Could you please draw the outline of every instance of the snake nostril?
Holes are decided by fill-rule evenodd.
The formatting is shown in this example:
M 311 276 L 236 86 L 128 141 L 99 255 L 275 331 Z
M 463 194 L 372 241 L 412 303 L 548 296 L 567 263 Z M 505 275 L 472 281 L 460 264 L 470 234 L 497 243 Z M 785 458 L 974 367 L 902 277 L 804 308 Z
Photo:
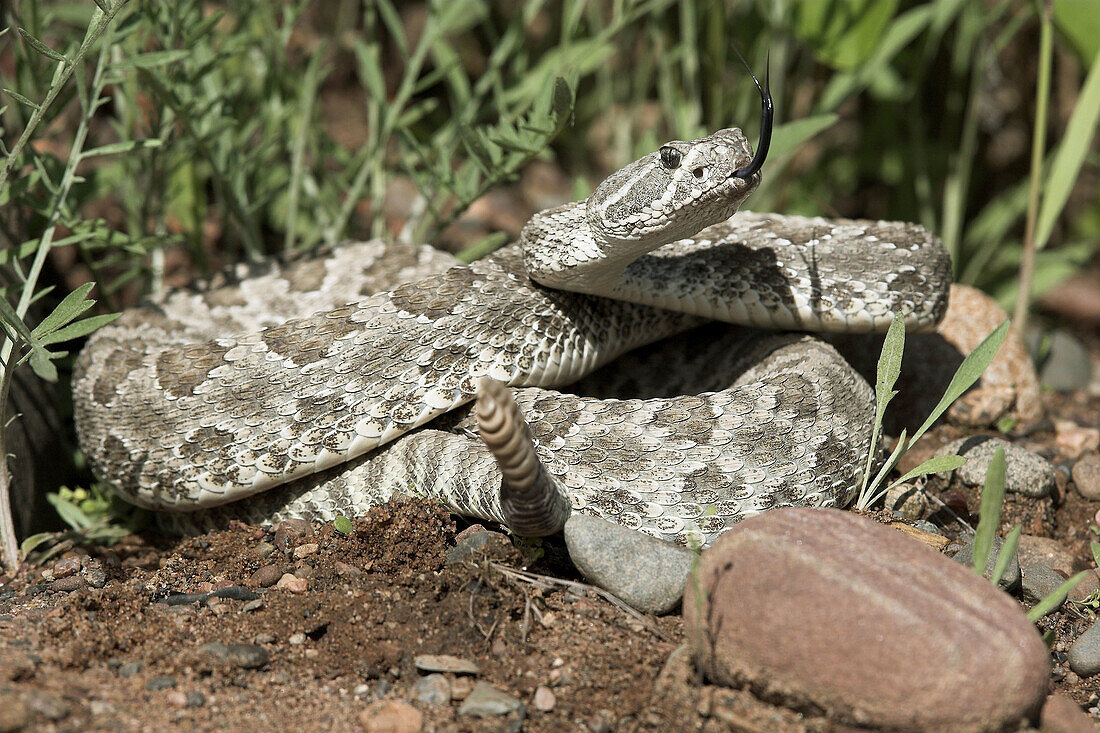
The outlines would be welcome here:
M 703 178 L 704 174 L 704 170 L 701 166 L 693 170 L 693 175 L 697 178 Z

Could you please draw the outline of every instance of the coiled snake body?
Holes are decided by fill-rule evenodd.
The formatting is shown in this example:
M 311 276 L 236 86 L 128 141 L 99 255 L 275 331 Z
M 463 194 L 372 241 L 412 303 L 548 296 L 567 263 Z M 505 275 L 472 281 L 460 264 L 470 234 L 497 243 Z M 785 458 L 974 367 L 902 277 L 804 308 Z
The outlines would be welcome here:
M 323 519 L 359 513 L 397 491 L 438 497 L 459 513 L 502 521 L 500 471 L 468 406 L 486 377 L 512 386 L 531 441 L 524 470 L 537 470 L 568 505 L 670 540 L 710 542 L 734 521 L 776 505 L 842 505 L 851 498 L 871 437 L 873 402 L 869 386 L 828 345 L 808 335 L 765 336 L 756 331 L 716 325 L 695 328 L 706 319 L 803 331 L 883 330 L 897 313 L 913 328 L 932 326 L 944 313 L 950 274 L 948 258 L 939 241 L 917 225 L 733 213 L 760 181 L 756 169 L 742 176 L 752 152 L 741 130 L 731 129 L 692 142 L 672 142 L 613 175 L 587 199 L 533 216 L 518 244 L 466 267 L 432 248 L 364 243 L 339 248 L 323 259 L 239 269 L 237 280 L 201 291 L 180 291 L 128 313 L 93 336 L 78 362 L 73 394 L 81 443 L 97 473 L 125 498 L 144 507 L 189 512 L 184 521 L 205 523 L 236 515 L 254 521 L 295 515 Z M 673 340 L 625 357 L 635 366 L 649 366 L 649 378 L 616 363 L 566 393 L 556 391 L 629 351 L 677 334 Z

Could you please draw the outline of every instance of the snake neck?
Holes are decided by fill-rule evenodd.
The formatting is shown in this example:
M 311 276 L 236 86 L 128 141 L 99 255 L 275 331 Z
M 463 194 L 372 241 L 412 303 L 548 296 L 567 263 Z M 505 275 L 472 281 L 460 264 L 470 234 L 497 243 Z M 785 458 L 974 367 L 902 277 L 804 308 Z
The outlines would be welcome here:
M 641 255 L 664 243 L 651 237 L 635 242 L 609 242 L 589 221 L 586 201 L 578 201 L 542 211 L 534 215 L 522 230 L 520 240 L 526 270 L 531 279 L 544 286 L 562 290 L 592 294 L 604 294 L 612 292 L 619 281 L 624 269 Z

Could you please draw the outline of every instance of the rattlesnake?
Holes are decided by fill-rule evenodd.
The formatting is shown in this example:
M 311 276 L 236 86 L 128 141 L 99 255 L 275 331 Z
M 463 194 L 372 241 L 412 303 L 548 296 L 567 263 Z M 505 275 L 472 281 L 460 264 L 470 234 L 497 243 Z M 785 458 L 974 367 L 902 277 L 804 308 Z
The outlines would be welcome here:
M 759 164 L 741 130 L 731 128 L 691 142 L 673 141 L 609 177 L 588 199 L 535 214 L 515 244 L 467 267 L 429 247 L 368 242 L 341 247 L 316 260 L 245 266 L 207 288 L 177 291 L 129 312 L 91 337 L 77 364 L 73 398 L 81 444 L 97 474 L 128 500 L 153 509 L 183 511 L 185 523 L 354 515 L 398 492 L 438 497 L 459 513 L 507 522 L 500 505 L 501 474 L 468 406 L 485 377 L 513 386 L 543 477 L 568 505 L 676 542 L 709 542 L 734 521 L 776 505 L 839 505 L 850 500 L 870 443 L 874 399 L 868 386 L 831 347 L 810 335 L 777 335 L 703 323 L 705 319 L 785 329 L 882 331 L 897 313 L 913 328 L 928 327 L 943 317 L 950 277 L 949 259 L 939 240 L 917 225 L 734 212 L 760 182 Z M 624 357 L 656 371 L 647 400 L 629 396 L 640 378 L 620 361 L 566 393 L 557 390 L 627 352 L 672 336 L 670 340 Z

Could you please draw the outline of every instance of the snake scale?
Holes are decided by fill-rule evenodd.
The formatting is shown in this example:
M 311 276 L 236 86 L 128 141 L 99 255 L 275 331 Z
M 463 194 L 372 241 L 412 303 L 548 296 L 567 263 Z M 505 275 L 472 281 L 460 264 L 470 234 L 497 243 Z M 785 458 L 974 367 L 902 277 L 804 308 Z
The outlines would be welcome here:
M 359 514 L 397 492 L 435 497 L 462 514 L 508 522 L 501 505 L 502 475 L 537 471 L 557 502 L 672 541 L 708 543 L 734 522 L 774 506 L 844 504 L 852 497 L 871 438 L 873 395 L 867 383 L 826 343 L 811 334 L 772 334 L 707 320 L 790 331 L 882 331 L 897 313 L 912 328 L 929 328 L 945 313 L 950 262 L 939 240 L 917 225 L 734 212 L 760 182 L 759 162 L 740 129 L 726 129 L 696 141 L 673 141 L 610 176 L 588 199 L 535 214 L 516 243 L 468 266 L 430 247 L 367 242 L 345 245 L 315 259 L 243 266 L 205 287 L 175 291 L 132 310 L 91 337 L 78 362 L 73 395 L 80 442 L 97 474 L 125 499 L 144 507 L 173 511 L 182 525 L 219 523 L 232 516 L 257 521 L 299 516 L 322 520 Z M 513 398 L 484 379 L 512 386 L 520 432 L 496 441 L 497 457 L 479 435 L 493 416 L 470 410 L 480 390 L 487 408 Z M 501 444 L 522 452 L 509 468 Z

